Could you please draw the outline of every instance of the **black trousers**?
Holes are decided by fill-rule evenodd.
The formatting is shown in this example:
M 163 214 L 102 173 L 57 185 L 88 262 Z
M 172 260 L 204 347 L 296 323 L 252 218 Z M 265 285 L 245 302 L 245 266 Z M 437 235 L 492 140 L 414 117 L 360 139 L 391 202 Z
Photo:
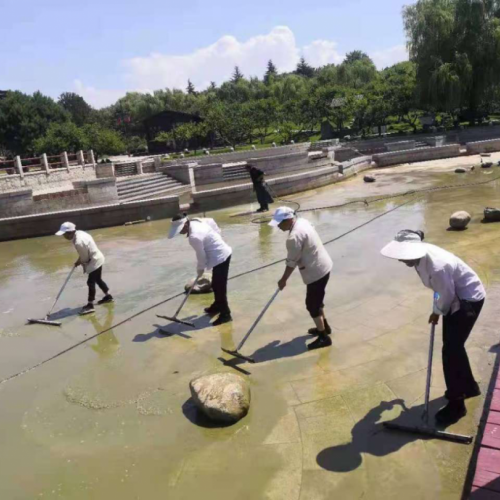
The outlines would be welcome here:
M 306 303 L 306 307 L 310 315 L 313 319 L 319 317 L 324 307 L 324 300 L 326 292 L 326 287 L 328 283 L 330 277 L 330 273 L 329 273 L 319 280 L 308 285 L 307 284 Z
M 269 203 L 275 203 L 270 193 L 266 184 L 262 183 L 255 183 L 254 186 L 257 198 L 259 204 L 261 209 L 265 210 L 269 210 Z
M 467 353 L 465 349 L 465 344 L 478 318 L 484 304 L 484 300 L 477 302 L 461 301 L 460 310 L 454 313 L 444 316 L 443 321 L 443 344 L 442 355 L 444 375 L 448 392 L 447 391 L 448 400 L 454 400 L 463 398 L 465 393 L 475 387 L 476 383 L 470 365 Z
M 96 285 L 98 285 L 101 290 L 107 295 L 109 288 L 105 282 L 101 279 L 103 266 L 90 273 L 88 277 L 87 284 L 89 289 L 88 298 L 88 302 L 94 302 L 96 295 Z
M 212 287 L 214 294 L 214 302 L 212 306 L 218 310 L 220 314 L 230 314 L 227 296 L 227 286 L 229 269 L 231 258 L 231 254 L 224 262 L 214 267 L 212 277 Z

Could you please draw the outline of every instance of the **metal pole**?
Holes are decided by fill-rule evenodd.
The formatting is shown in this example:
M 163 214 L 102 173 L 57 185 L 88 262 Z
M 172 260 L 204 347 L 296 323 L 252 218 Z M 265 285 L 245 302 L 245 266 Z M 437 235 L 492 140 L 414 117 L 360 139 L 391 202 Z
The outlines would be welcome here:
M 76 268 L 74 265 L 64 283 L 57 296 L 48 314 L 47 313 L 47 318 L 50 316 L 53 310 L 64 290 L 72 275 Z
M 246 341 L 255 328 L 262 318 L 277 296 L 281 289 L 277 289 L 270 300 L 269 301 L 259 315 L 251 327 L 238 346 L 236 350 L 239 351 L 243 346 Z
M 428 365 L 426 386 L 425 399 L 425 408 L 422 417 L 426 424 L 428 424 L 429 418 L 429 406 L 430 392 L 432 376 L 432 367 L 434 346 L 435 332 L 435 326 L 434 322 L 431 326 L 430 340 L 429 345 Z
M 200 278 L 198 275 L 193 285 L 188 291 L 188 292 L 185 297 L 175 314 L 173 318 L 176 319 L 178 315 L 187 301 L 192 291 L 198 282 Z

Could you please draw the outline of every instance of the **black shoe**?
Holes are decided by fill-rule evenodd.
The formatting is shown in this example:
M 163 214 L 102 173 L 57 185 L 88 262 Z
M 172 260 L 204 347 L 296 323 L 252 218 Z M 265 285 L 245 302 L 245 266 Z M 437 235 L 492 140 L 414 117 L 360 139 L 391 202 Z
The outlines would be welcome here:
M 332 345 L 332 341 L 331 338 L 325 335 L 320 335 L 316 340 L 306 346 L 308 350 L 313 350 L 321 348 L 328 347 Z
M 106 294 L 102 299 L 97 302 L 98 304 L 99 305 L 100 305 L 113 302 L 114 300 L 114 299 L 111 294 Z
M 232 321 L 232 317 L 231 314 L 220 314 L 220 315 L 212 324 L 212 326 L 218 326 Z
M 209 315 L 216 315 L 220 313 L 219 309 L 215 305 L 211 305 L 211 306 L 204 309 L 204 312 Z
M 317 336 L 319 335 L 319 331 L 316 327 L 308 330 L 308 334 L 312 335 L 313 336 Z M 332 331 L 331 327 L 330 326 L 326 320 L 325 321 L 325 332 L 327 335 L 331 335 Z
M 472 388 L 467 390 L 463 395 L 465 399 L 473 398 L 481 395 L 482 394 L 479 386 L 476 382 L 475 384 Z M 445 398 L 449 400 L 449 392 L 448 389 L 445 393 Z
M 261 213 L 265 211 L 265 209 L 261 208 L 260 208 L 256 210 L 256 213 Z
M 435 419 L 438 424 L 445 425 L 450 425 L 457 422 L 467 414 L 467 410 L 464 403 L 463 399 L 451 401 L 444 407 L 437 412 L 435 416 Z
M 93 304 L 89 303 L 86 305 L 80 310 L 79 315 L 84 315 L 92 313 L 96 312 L 95 311 Z

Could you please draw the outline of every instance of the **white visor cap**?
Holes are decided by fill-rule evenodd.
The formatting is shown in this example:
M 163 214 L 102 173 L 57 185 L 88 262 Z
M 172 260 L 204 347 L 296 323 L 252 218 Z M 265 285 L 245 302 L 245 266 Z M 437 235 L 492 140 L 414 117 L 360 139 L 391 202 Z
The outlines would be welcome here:
M 168 239 L 172 239 L 179 234 L 182 230 L 185 224 L 188 220 L 187 216 L 184 218 L 176 221 L 172 221 L 170 229 L 168 236 Z
M 277 208 L 269 225 L 273 227 L 277 227 L 279 224 L 285 220 L 291 219 L 295 217 L 295 213 L 291 208 L 287 207 L 281 207 Z
M 55 235 L 60 236 L 61 236 L 67 232 L 72 232 L 76 231 L 76 226 L 74 223 L 68 222 L 64 222 L 60 227 L 59 231 L 55 233 Z
M 407 230 L 403 230 L 398 233 L 393 241 L 388 244 L 381 250 L 381 254 L 386 257 L 397 260 L 401 260 L 408 261 L 422 259 L 427 253 L 426 244 L 422 242 L 421 237 L 413 231 Z

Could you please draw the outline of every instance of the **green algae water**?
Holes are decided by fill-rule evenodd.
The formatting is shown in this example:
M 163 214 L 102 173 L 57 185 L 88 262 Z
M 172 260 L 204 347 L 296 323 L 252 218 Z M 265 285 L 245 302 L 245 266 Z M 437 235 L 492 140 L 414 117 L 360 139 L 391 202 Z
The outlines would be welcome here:
M 24 500 L 41 498 L 82 499 L 246 499 L 401 498 L 459 498 L 472 448 L 387 434 L 382 439 L 363 427 L 367 415 L 382 402 L 403 398 L 409 407 L 422 405 L 428 335 L 427 318 L 432 298 L 413 271 L 380 256 L 379 251 L 401 228 L 424 229 L 427 240 L 458 254 L 480 274 L 491 296 L 467 347 L 475 372 L 485 387 L 495 354 L 490 347 L 496 343 L 495 302 L 498 284 L 500 225 L 480 223 L 484 207 L 500 205 L 498 182 L 414 196 L 414 201 L 327 247 L 334 264 L 324 309 L 334 330 L 332 348 L 310 353 L 306 349 L 311 321 L 304 306 L 305 288 L 298 275 L 294 275 L 242 350 L 256 358 L 257 364 L 235 366 L 249 373 L 253 402 L 248 416 L 233 427 L 215 428 L 199 417 L 189 400 L 189 380 L 208 372 L 235 369 L 223 363 L 220 347 L 234 348 L 272 294 L 283 271 L 283 263 L 229 282 L 229 298 L 235 321 L 214 329 L 202 314 L 212 296 L 191 296 L 182 314 L 197 326 L 168 325 L 155 314 L 173 314 L 181 299 L 173 301 L 130 321 L 25 375 L 0 385 L 0 499 Z M 61 328 L 25 324 L 27 317 L 44 317 L 76 257 L 72 245 L 57 236 L 0 243 L 0 375 L 2 379 L 31 366 L 180 291 L 195 272 L 195 255 L 184 238 L 167 241 L 168 221 L 91 231 L 106 258 L 103 275 L 117 301 L 97 308 L 95 316 L 78 317 L 77 312 L 86 300 L 86 278 L 77 270 L 54 314 L 63 324 Z M 461 177 L 449 172 L 406 168 L 377 171 L 377 184 L 364 184 L 361 178 L 291 197 L 305 209 L 439 185 L 480 182 L 500 171 L 477 171 Z M 249 211 L 249 205 L 212 212 L 233 250 L 231 276 L 285 257 L 286 235 L 263 224 L 252 224 L 253 215 L 233 216 Z M 397 199 L 304 213 L 315 225 L 323 240 L 329 240 L 409 199 Z M 453 429 L 460 433 L 474 432 L 483 402 L 479 398 L 468 403 L 469 415 Z M 462 209 L 474 216 L 467 231 L 447 232 L 449 215 Z M 432 397 L 438 398 L 444 391 L 439 355 L 435 360 Z M 343 451 L 327 465 L 317 458 L 329 448 Z M 379 411 L 383 418 L 396 418 L 402 410 L 396 404 Z

